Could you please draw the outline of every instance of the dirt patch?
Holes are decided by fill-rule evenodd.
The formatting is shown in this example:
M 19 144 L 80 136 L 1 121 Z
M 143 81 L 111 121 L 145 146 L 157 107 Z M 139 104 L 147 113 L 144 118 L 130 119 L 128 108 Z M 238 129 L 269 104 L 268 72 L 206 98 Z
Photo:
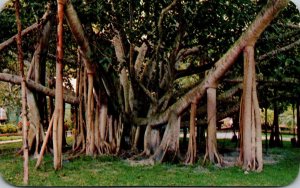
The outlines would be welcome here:
M 239 152 L 235 151 L 231 152 L 225 153 L 223 155 L 224 166 L 227 167 L 234 166 L 236 163 L 239 156 Z M 270 154 L 266 155 L 263 155 L 263 160 L 264 164 L 275 164 L 279 162 L 279 161 L 282 157 L 282 155 L 276 154 Z

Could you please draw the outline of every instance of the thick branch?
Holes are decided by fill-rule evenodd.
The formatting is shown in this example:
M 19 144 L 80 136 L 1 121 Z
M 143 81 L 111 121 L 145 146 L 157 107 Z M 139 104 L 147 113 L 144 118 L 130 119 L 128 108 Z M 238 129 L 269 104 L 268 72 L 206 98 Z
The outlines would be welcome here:
M 193 46 L 195 47 L 185 49 L 181 49 L 178 53 L 176 58 L 176 62 L 181 61 L 186 57 L 190 55 L 198 53 L 200 49 L 199 46 Z
M 172 3 L 162 10 L 162 11 L 159 18 L 158 23 L 159 40 L 158 43 L 156 53 L 158 53 L 158 50 L 160 47 L 162 39 L 162 32 L 163 34 L 162 24 L 165 14 L 175 6 L 177 2 L 177 0 L 173 0 Z
M 261 55 L 258 59 L 260 61 L 261 61 L 267 58 L 268 57 L 273 56 L 279 53 L 284 52 L 291 49 L 300 44 L 300 39 L 298 39 L 298 40 L 290 44 L 285 46 L 271 51 L 265 54 Z
M 204 65 L 198 66 L 190 65 L 187 69 L 176 71 L 175 77 L 178 78 L 185 77 L 183 76 L 188 76 L 198 73 L 203 72 L 210 69 L 211 67 L 212 69 L 213 63 L 205 63 Z
M 231 97 L 240 90 L 242 89 L 242 84 L 238 84 L 238 85 L 226 91 L 219 95 L 217 99 L 220 100 L 225 100 Z
M 205 80 L 198 85 L 187 93 L 175 103 L 171 106 L 164 112 L 153 117 L 145 119 L 136 119 L 136 123 L 140 125 L 144 125 L 149 124 L 155 126 L 159 124 L 167 122 L 170 112 L 175 112 L 180 115 L 190 104 L 193 101 L 197 101 L 201 99 L 205 93 L 206 89 L 217 82 L 229 69 L 233 65 L 235 61 L 246 45 L 254 44 L 265 29 L 281 10 L 287 6 L 289 1 L 287 0 L 274 0 L 272 1 L 268 1 L 267 5 L 263 8 L 261 12 L 257 14 L 257 16 L 249 27 L 234 44 L 215 64 L 215 68 L 210 70 L 208 75 Z
M 26 80 L 26 83 L 27 87 L 31 89 L 44 94 L 48 96 L 55 97 L 55 90 L 51 89 L 40 84 L 35 83 L 33 80 Z M 22 78 L 19 76 L 9 74 L 5 73 L 0 73 L 0 81 L 3 81 L 19 85 L 21 84 Z M 79 99 L 71 94 L 69 93 L 68 93 L 64 95 L 64 101 L 71 104 L 77 104 L 79 103 Z
M 137 81 L 138 84 L 144 92 L 150 99 L 152 102 L 152 103 L 156 104 L 157 102 L 157 100 L 147 88 L 139 81 Z
M 50 10 L 48 9 L 43 16 L 39 22 L 37 22 L 23 30 L 22 29 L 21 36 L 23 36 L 27 34 L 36 29 L 39 29 L 40 27 L 41 26 L 46 23 L 46 22 L 49 18 L 50 12 Z M 8 46 L 16 40 L 17 36 L 17 34 L 5 41 L 0 44 L 0 51 L 7 47 Z
M 281 84 L 298 84 L 300 83 L 299 79 L 295 78 L 291 78 L 285 77 L 287 78 L 282 78 L 282 80 L 278 80 L 273 78 L 258 78 L 257 77 L 256 82 L 263 83 Z M 222 80 L 225 82 L 232 83 L 241 83 L 243 82 L 243 78 L 241 77 L 237 77 L 239 78 L 231 79 L 226 79 Z
M 94 66 L 92 63 L 92 52 L 88 41 L 86 37 L 85 36 L 81 23 L 78 17 L 77 13 L 74 8 L 70 0 L 67 0 L 65 11 L 65 15 L 69 26 L 74 37 L 78 45 L 83 57 L 86 61 L 84 61 L 87 68 L 88 73 L 93 73 L 94 71 Z
M 300 29 L 300 25 L 292 24 L 287 23 L 287 24 L 280 23 L 277 25 L 285 26 L 283 27 L 288 27 L 294 29 Z

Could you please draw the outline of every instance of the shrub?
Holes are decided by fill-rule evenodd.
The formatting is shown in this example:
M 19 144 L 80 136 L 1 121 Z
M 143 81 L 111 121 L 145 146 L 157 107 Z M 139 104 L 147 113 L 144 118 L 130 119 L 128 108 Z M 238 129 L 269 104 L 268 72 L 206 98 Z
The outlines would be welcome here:
M 0 132 L 1 134 L 12 133 L 17 133 L 18 129 L 17 126 L 16 126 L 12 124 L 3 124 L 5 125 L 0 125 Z
M 75 128 L 73 121 L 69 119 L 65 120 L 64 124 L 66 129 L 69 130 L 73 130 L 71 129 Z

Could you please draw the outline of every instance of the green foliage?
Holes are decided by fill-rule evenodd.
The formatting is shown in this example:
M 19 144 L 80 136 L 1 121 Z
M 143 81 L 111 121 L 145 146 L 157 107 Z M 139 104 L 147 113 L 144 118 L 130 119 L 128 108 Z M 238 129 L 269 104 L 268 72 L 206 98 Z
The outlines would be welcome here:
M 0 141 L 6 141 L 13 140 L 17 140 L 22 139 L 22 136 L 1 136 L 0 139 Z
M 64 123 L 65 127 L 66 125 L 67 130 L 73 130 L 71 129 L 75 128 L 74 122 L 70 119 L 66 119 Z
M 281 114 L 279 116 L 279 122 L 280 124 L 284 124 L 290 127 L 291 129 L 294 124 L 295 127 L 296 123 L 296 107 L 294 113 L 295 113 L 293 118 L 293 110 L 292 105 L 289 105 L 286 111 L 285 111 Z
M 0 125 L 0 132 L 1 134 L 10 133 L 17 133 L 18 129 L 17 126 L 16 126 L 12 124 L 3 124 L 5 125 Z
M 267 112 L 267 121 L 269 125 L 272 125 L 273 123 L 274 115 L 274 111 L 270 109 L 268 109 Z M 261 122 L 264 123 L 265 123 L 265 110 L 264 112 L 265 108 L 262 112 L 261 110 L 260 116 L 261 118 Z

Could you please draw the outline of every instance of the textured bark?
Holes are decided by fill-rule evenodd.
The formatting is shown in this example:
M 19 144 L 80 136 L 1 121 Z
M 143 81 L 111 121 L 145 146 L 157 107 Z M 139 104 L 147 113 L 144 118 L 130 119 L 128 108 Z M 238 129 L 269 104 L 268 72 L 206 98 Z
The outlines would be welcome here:
M 47 143 L 50 136 L 51 130 L 52 132 L 53 120 L 53 115 L 50 121 L 46 135 L 43 141 L 43 142 L 40 153 L 39 154 L 37 162 L 35 167 L 36 169 L 39 168 L 39 167 L 41 164 L 45 150 L 46 150 Z
M 216 118 L 216 114 L 217 110 L 216 105 L 216 85 L 215 87 L 211 87 L 207 89 L 207 117 L 208 123 L 207 134 L 206 149 L 206 153 L 204 159 L 205 162 L 207 159 L 213 164 L 217 164 L 222 165 L 223 162 L 217 150 L 217 144 L 216 133 L 217 133 L 216 129 L 217 125 Z
M 86 108 L 87 116 L 86 121 L 87 119 L 87 133 L 86 150 L 86 154 L 91 156 L 94 154 L 95 146 L 95 140 L 94 125 L 94 105 L 93 86 L 93 74 L 88 74 L 88 100 Z
M 173 161 L 177 159 L 179 152 L 179 135 L 180 129 L 181 117 L 177 116 L 175 112 L 174 112 L 170 114 L 169 120 L 164 133 L 163 138 L 161 142 L 159 147 L 157 148 L 155 152 L 150 158 L 150 160 L 152 160 L 156 162 L 162 162 L 165 160 L 169 161 Z
M 84 114 L 83 93 L 83 84 L 85 83 L 84 80 L 84 72 L 83 74 L 84 69 L 81 62 L 81 58 L 79 54 L 78 64 L 79 62 L 80 67 L 78 71 L 78 75 L 77 80 L 78 86 L 77 84 L 76 90 L 78 90 L 78 92 L 76 92 L 76 94 L 79 99 L 78 113 L 77 124 L 76 123 L 77 126 L 74 133 L 73 133 L 75 138 L 74 141 L 73 148 L 73 152 L 76 152 L 80 147 L 82 152 L 85 151 L 86 144 L 85 140 L 84 125 L 84 117 L 83 112 Z
M 78 17 L 77 13 L 74 8 L 71 2 L 71 0 L 67 0 L 65 11 L 65 15 L 69 26 L 74 37 L 79 47 L 79 50 L 81 54 L 83 59 L 85 59 L 85 64 L 88 73 L 93 73 L 94 71 L 94 66 L 92 63 L 92 52 L 87 39 L 86 38 L 83 30 L 82 25 Z
M 38 93 L 33 93 L 32 89 L 27 88 L 27 99 L 29 114 L 30 125 L 30 129 L 34 128 L 35 136 L 28 139 L 35 139 L 35 148 L 34 157 L 38 157 L 38 151 L 42 144 L 44 136 L 43 125 L 44 120 L 46 120 L 45 113 L 46 99 L 45 95 Z M 46 54 L 48 50 L 48 45 L 52 20 L 50 19 L 45 25 L 41 34 L 41 36 L 36 46 L 37 46 L 32 59 L 31 63 L 30 68 L 27 75 L 27 80 L 32 79 L 36 84 L 40 84 L 45 85 L 45 61 Z M 30 143 L 34 143 L 33 140 L 29 140 Z M 30 151 L 32 146 L 33 145 L 29 145 Z M 37 104 L 45 104 L 40 106 Z
M 122 87 L 123 94 L 124 108 L 125 113 L 129 113 L 133 110 L 132 107 L 133 107 L 132 100 L 130 100 L 130 96 L 134 97 L 133 96 L 133 93 L 131 84 L 131 82 L 128 77 L 128 70 L 125 65 L 125 54 L 123 44 L 119 33 L 117 33 L 117 35 L 113 37 L 112 42 L 114 46 L 117 59 L 120 64 L 121 68 L 122 67 L 120 72 L 119 75 L 120 83 Z
M 151 133 L 159 130 L 155 130 L 150 126 L 152 125 L 147 125 L 144 135 L 144 149 L 142 155 L 144 155 L 149 156 L 153 154 L 158 147 L 161 140 L 159 134 L 153 133 Z M 151 104 L 149 108 L 148 113 L 147 115 L 150 116 L 154 114 L 157 110 L 157 106 L 152 104 Z
M 134 134 L 132 135 L 133 137 L 133 144 L 131 150 L 135 152 L 135 151 L 139 150 L 137 149 L 140 136 L 141 131 L 141 127 L 139 126 L 137 127 L 133 127 L 132 131 L 133 131 Z
M 35 91 L 43 94 L 48 96 L 55 97 L 55 90 L 51 89 L 40 84 L 36 83 L 32 80 L 28 80 L 28 79 L 25 81 L 28 88 Z M 6 73 L 0 73 L 0 80 L 3 81 L 11 83 L 20 85 L 22 81 L 22 79 L 20 76 L 8 74 Z M 72 104 L 77 104 L 79 103 L 79 99 L 72 94 L 70 93 L 65 93 L 63 97 L 65 102 Z
M 244 75 L 243 92 L 241 104 L 240 119 L 240 135 L 241 139 L 240 146 L 240 150 L 239 163 L 245 171 L 254 170 L 260 172 L 263 168 L 262 149 L 261 132 L 261 128 L 260 111 L 257 97 L 256 86 L 255 64 L 254 55 L 254 47 L 251 45 L 245 47 L 244 52 Z
M 195 127 L 196 121 L 195 123 L 196 113 L 197 105 L 196 103 L 192 103 L 191 105 L 190 118 L 189 142 L 188 146 L 188 150 L 186 155 L 185 162 L 187 164 L 194 164 L 196 161 L 197 148 L 196 141 L 196 134 Z
M 297 116 L 296 114 L 297 118 L 297 144 L 299 148 L 300 146 L 300 98 L 298 98 L 296 105 L 296 110 L 297 108 L 296 112 Z
M 57 52 L 56 73 L 56 79 L 55 106 L 53 124 L 53 139 L 54 169 L 57 170 L 62 168 L 62 139 L 64 118 L 63 109 L 63 76 L 62 78 L 63 70 L 63 28 L 64 8 L 64 4 L 65 4 L 64 0 L 58 0 L 57 3 L 58 24 L 57 29 Z
M 21 36 L 23 36 L 37 29 L 44 24 L 45 24 L 45 23 L 49 18 L 50 9 L 48 9 L 45 13 L 42 18 L 39 22 L 33 24 L 25 29 L 21 31 Z M 18 34 L 17 34 L 5 41 L 0 44 L 0 51 L 2 50 L 14 42 L 17 38 Z
M 280 137 L 279 124 L 279 113 L 278 104 L 276 100 L 274 103 L 274 116 L 272 128 L 271 132 L 270 141 L 269 140 L 270 147 L 281 147 L 282 145 Z M 277 92 L 276 90 L 275 92 Z
M 105 140 L 105 136 L 107 121 L 107 104 L 104 103 L 101 107 L 100 112 L 100 138 L 103 142 Z
M 24 158 L 23 165 L 23 182 L 26 186 L 29 182 L 29 153 L 28 148 L 29 150 L 28 143 L 28 137 L 27 116 L 27 110 L 26 91 L 26 87 L 24 69 L 23 55 L 22 46 L 22 36 L 21 32 L 22 30 L 21 26 L 20 13 L 20 4 L 19 0 L 16 0 L 15 4 L 16 14 L 16 20 L 18 33 L 17 36 L 18 59 L 18 60 L 20 67 L 20 74 L 22 78 L 21 86 L 22 104 L 22 126 L 23 138 L 22 136 L 23 142 L 23 160 Z
M 285 46 L 271 51 L 266 53 L 266 54 L 261 55 L 258 59 L 260 61 L 261 61 L 267 58 L 268 57 L 272 57 L 273 55 L 273 57 L 277 54 L 287 51 L 297 46 L 298 45 L 300 45 L 300 39 L 298 39 L 298 40 L 290 44 Z

